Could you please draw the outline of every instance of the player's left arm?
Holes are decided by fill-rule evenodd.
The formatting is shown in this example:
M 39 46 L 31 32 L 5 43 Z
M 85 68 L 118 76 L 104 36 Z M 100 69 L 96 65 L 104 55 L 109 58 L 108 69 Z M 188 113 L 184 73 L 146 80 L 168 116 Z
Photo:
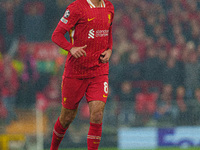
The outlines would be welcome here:
M 109 60 L 111 56 L 112 52 L 113 39 L 112 38 L 112 26 L 111 24 L 109 32 L 109 36 L 108 49 L 106 50 L 102 53 L 101 52 L 100 59 L 102 63 L 107 63 Z
M 113 39 L 112 38 L 112 24 L 110 27 L 109 34 L 108 49 L 106 50 L 102 53 L 101 52 L 100 59 L 102 63 L 107 63 L 109 60 L 111 56 L 112 52 Z
M 107 63 L 109 60 L 111 56 L 112 52 L 113 41 L 112 32 L 112 23 L 114 16 L 114 12 L 113 10 L 111 25 L 110 23 L 109 33 L 108 48 L 109 49 L 105 50 L 102 54 L 101 52 L 100 59 L 102 63 Z
M 110 49 L 105 50 L 102 54 L 101 52 L 100 59 L 102 63 L 107 63 L 109 60 L 111 56 L 112 52 L 112 50 Z

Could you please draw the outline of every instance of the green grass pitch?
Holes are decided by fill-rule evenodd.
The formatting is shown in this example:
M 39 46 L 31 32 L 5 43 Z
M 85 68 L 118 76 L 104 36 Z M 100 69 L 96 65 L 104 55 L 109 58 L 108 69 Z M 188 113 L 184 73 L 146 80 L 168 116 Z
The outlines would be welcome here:
M 179 148 L 164 148 L 150 149 L 139 149 L 142 150 L 196 150 L 200 149 L 199 147 L 197 148 L 181 148 L 183 149 Z M 69 149 L 58 149 L 61 150 L 87 150 L 87 148 L 80 148 L 78 149 L 74 148 L 76 149 L 71 148 Z M 119 150 L 121 149 L 113 148 L 99 148 L 99 150 Z M 137 150 L 135 149 L 129 149 L 132 150 Z

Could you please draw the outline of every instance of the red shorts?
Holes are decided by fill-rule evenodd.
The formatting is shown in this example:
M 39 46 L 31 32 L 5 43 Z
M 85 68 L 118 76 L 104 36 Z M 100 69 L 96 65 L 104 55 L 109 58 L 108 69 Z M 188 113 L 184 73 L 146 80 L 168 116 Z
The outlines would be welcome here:
M 78 108 L 79 103 L 85 94 L 87 101 L 88 102 L 98 100 L 98 101 L 102 101 L 106 103 L 107 98 L 108 94 L 108 75 L 101 75 L 103 76 L 98 76 L 93 78 L 83 79 L 70 78 L 64 77 L 62 83 L 62 104 L 64 108 L 69 109 L 74 109 Z

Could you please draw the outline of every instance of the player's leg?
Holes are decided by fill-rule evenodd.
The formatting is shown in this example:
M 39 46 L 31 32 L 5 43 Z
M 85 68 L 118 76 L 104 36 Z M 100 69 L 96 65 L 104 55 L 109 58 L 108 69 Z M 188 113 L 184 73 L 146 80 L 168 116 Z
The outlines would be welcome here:
M 60 124 L 61 124 L 63 128 L 68 128 L 69 126 L 72 122 L 76 116 L 78 108 L 77 110 L 77 108 L 75 109 L 67 109 L 62 106 L 61 111 L 59 118 Z
M 57 121 L 54 126 L 52 141 L 50 150 L 57 150 L 64 136 L 66 131 L 71 123 L 74 119 L 77 113 L 77 109 L 80 101 L 82 97 L 83 97 L 87 86 L 86 85 L 84 80 L 65 78 L 64 77 L 62 84 L 62 106 L 61 113 Z
M 74 119 L 77 113 L 77 109 L 67 109 L 62 106 L 61 113 L 59 117 L 54 126 L 53 134 L 52 139 L 51 147 L 50 150 L 57 150 L 62 140 L 63 139 L 66 132 L 66 131 L 71 123 Z
M 102 127 L 103 113 L 105 105 L 105 103 L 101 101 L 91 101 L 90 103 L 89 101 L 90 115 L 90 126 L 87 138 L 88 150 L 98 150 L 99 145 L 100 143 L 102 132 Z
M 91 101 L 89 102 L 90 118 L 90 122 L 92 123 L 101 124 L 103 119 L 103 115 L 105 104 L 105 102 L 99 101 Z
M 88 146 L 88 150 L 98 150 L 98 148 L 100 143 L 102 131 L 102 125 L 103 115 L 104 109 L 108 94 L 108 76 L 99 76 L 101 77 L 97 77 L 91 80 L 90 86 L 88 88 L 86 94 L 87 101 L 89 102 L 90 116 L 90 126 L 87 139 Z

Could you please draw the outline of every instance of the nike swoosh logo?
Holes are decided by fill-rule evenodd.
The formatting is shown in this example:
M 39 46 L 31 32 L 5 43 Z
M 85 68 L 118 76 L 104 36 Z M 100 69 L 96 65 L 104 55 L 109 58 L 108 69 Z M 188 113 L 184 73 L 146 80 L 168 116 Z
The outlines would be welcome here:
M 95 17 L 90 19 L 88 17 L 88 20 L 89 22 L 95 19 Z
M 105 95 L 103 95 L 103 97 L 108 97 Z

